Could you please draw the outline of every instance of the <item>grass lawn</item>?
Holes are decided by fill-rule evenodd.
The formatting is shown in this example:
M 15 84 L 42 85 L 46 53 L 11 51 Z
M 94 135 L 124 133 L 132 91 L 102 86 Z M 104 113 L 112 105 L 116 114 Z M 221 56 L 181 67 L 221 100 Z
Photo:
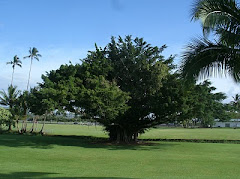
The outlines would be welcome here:
M 214 129 L 208 128 L 199 128 L 193 129 L 175 128 L 159 128 L 155 129 L 152 129 L 147 132 L 141 136 L 141 138 L 150 139 L 155 139 L 159 138 L 164 139 L 204 139 L 223 140 L 240 140 L 240 129 L 226 128 L 212 128 Z
M 221 144 L 199 143 L 163 142 L 149 143 L 148 145 L 134 146 L 120 146 L 97 143 L 92 143 L 86 139 L 80 136 L 76 137 L 68 136 L 63 137 L 11 135 L 0 135 L 0 178 L 18 178 L 22 179 L 29 178 L 52 178 L 59 179 L 66 178 L 79 179 L 86 178 L 90 179 L 105 178 L 169 178 L 214 178 L 219 179 L 224 178 L 240 178 L 240 172 L 239 167 L 240 165 L 240 144 Z
M 144 134 L 140 136 L 140 138 L 145 139 L 159 139 L 157 138 L 166 139 L 203 139 L 236 140 L 240 140 L 240 129 L 225 128 L 203 129 L 194 129 L 174 128 L 159 128 L 155 129 L 152 129 L 148 131 Z M 104 129 L 100 126 L 92 126 L 70 125 L 50 124 L 46 124 L 45 130 L 48 134 L 63 135 L 93 136 L 98 137 L 107 137 L 107 133 L 102 130 Z M 40 123 L 39 128 L 42 127 Z
M 46 124 L 45 128 L 45 132 L 50 135 L 69 135 L 86 136 L 103 137 L 107 138 L 108 137 L 107 133 L 103 131 L 103 127 L 99 126 L 95 126 L 77 125 L 72 125 L 54 124 Z M 42 124 L 39 124 L 39 130 Z
M 240 178 L 240 172 L 239 168 L 240 164 L 240 144 L 226 144 L 175 142 L 150 142 L 143 145 L 113 145 L 97 141 L 95 137 L 107 138 L 107 133 L 104 132 L 100 126 L 61 125 L 51 124 L 47 124 L 45 130 L 49 135 L 63 135 L 61 136 L 40 136 L 14 135 L 4 134 L 0 135 L 0 178 L 18 178 L 22 179 L 33 178 L 40 178 L 44 179 L 49 178 L 61 179 L 65 178 L 76 179 L 80 179 L 84 178 L 91 179 L 99 179 L 113 178 L 117 179 L 140 178 L 190 178 L 214 178 L 218 179 L 233 178 Z M 193 129 L 171 128 L 162 128 L 158 129 L 151 129 L 139 138 L 150 138 L 154 139 L 158 138 L 177 139 L 240 139 L 240 129 Z M 39 123 L 38 130 L 42 127 Z

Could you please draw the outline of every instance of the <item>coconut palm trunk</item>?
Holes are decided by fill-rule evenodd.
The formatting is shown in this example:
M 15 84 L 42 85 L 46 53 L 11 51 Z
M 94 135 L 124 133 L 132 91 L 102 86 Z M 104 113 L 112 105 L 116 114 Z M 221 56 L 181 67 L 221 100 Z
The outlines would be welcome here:
M 32 67 L 33 59 L 37 59 L 35 60 L 39 61 L 39 57 L 41 57 L 41 55 L 37 53 L 40 52 L 36 49 L 38 48 L 32 47 L 34 48 L 30 48 L 29 51 L 29 55 L 24 57 L 24 60 L 26 58 L 30 58 L 30 60 L 31 60 L 29 73 L 27 87 L 27 91 L 29 88 L 30 80 Z
M 46 111 L 44 118 L 43 124 L 41 130 L 40 129 L 40 134 L 43 135 L 44 134 L 43 130 L 45 125 L 45 122 L 47 117 L 47 113 Z
M 33 118 L 33 122 L 32 127 L 30 131 L 30 133 L 33 133 L 34 132 L 34 128 L 37 120 L 37 117 L 35 115 Z
M 13 66 L 12 78 L 11 83 L 11 87 L 13 84 L 13 80 L 14 72 L 15 68 Z
M 16 126 L 18 133 L 22 133 L 21 132 L 19 128 L 19 118 L 17 118 L 16 121 Z
M 27 87 L 27 91 L 29 88 L 29 84 L 31 75 L 32 65 L 33 58 L 31 56 L 31 61 L 29 73 Z

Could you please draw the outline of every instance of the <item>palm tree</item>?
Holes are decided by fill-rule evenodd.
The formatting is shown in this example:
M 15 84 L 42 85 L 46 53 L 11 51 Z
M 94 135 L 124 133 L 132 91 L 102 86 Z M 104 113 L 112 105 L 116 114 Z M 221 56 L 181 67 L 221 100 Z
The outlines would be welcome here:
M 182 57 L 181 71 L 184 78 L 195 78 L 200 77 L 204 78 L 206 77 L 220 75 L 224 74 L 228 74 L 233 77 L 236 82 L 240 82 L 240 9 L 237 4 L 235 0 L 198 0 L 194 6 L 192 13 L 192 20 L 201 20 L 203 29 L 203 38 L 194 39 L 188 46 Z M 208 40 L 208 36 L 211 32 L 216 38 L 213 42 Z
M 32 64 L 33 59 L 37 59 L 35 60 L 39 61 L 39 57 L 43 57 L 37 52 L 40 52 L 36 49 L 38 48 L 32 47 L 34 48 L 30 48 L 29 53 L 29 55 L 23 58 L 25 59 L 26 58 L 30 58 L 31 60 L 30 68 L 29 73 L 28 81 L 27 86 L 27 91 L 29 87 L 29 85 L 31 72 Z
M 16 104 L 18 98 L 20 94 L 20 90 L 17 90 L 17 86 L 12 86 L 11 84 L 8 88 L 7 92 L 4 90 L 0 91 L 0 104 L 5 106 L 9 106 L 9 110 L 11 113 L 14 119 L 14 107 Z M 8 126 L 9 127 L 8 130 L 11 130 L 11 126 L 13 122 L 14 121 L 9 121 Z
M 19 57 L 16 55 L 15 55 L 12 61 L 8 62 L 7 63 L 7 64 L 11 64 L 13 69 L 12 76 L 11 85 L 12 87 L 13 79 L 13 78 L 15 67 L 16 66 L 22 67 L 22 63 L 20 59 L 19 61 Z
M 238 111 L 239 113 L 240 108 L 239 110 L 240 104 L 240 95 L 238 94 L 237 94 L 231 98 L 233 98 L 233 101 L 231 102 L 236 111 Z
M 29 91 L 23 91 L 21 95 L 20 95 L 18 99 L 18 103 L 16 109 L 17 113 L 18 111 L 19 117 L 21 117 L 23 121 L 22 125 L 22 129 L 18 131 L 21 133 L 23 133 L 27 132 L 27 121 L 28 109 L 29 95 Z

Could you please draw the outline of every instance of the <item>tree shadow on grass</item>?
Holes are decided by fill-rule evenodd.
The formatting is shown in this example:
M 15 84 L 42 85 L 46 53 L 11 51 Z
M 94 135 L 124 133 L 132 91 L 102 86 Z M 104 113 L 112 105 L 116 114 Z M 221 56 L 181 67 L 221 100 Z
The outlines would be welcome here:
M 71 146 L 75 147 L 92 148 L 104 148 L 110 150 L 155 150 L 153 149 L 159 150 L 163 150 L 174 145 L 180 145 L 178 144 L 169 143 L 149 142 L 145 142 L 138 144 L 130 144 L 126 145 L 120 144 L 115 144 L 111 143 L 105 138 L 98 138 L 90 136 L 32 136 L 28 135 L 8 134 L 4 134 L 0 135 L 0 146 L 15 147 L 28 147 L 44 149 L 50 149 L 57 145 L 60 146 Z
M 52 179 L 135 179 L 137 178 L 115 177 L 60 177 L 48 176 L 51 175 L 57 174 L 59 173 L 55 173 L 37 172 L 12 172 L 14 173 L 6 174 L 1 174 L 0 172 L 0 179 L 30 179 L 34 178 L 45 179 L 51 178 Z

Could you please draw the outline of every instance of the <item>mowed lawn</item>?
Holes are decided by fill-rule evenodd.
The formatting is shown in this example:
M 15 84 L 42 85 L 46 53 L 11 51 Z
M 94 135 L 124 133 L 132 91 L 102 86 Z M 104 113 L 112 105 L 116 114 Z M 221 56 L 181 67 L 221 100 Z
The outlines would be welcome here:
M 143 145 L 131 145 L 125 146 L 94 142 L 80 136 L 76 137 L 72 136 L 39 136 L 13 135 L 1 134 L 0 139 L 0 178 L 26 179 L 27 178 L 51 178 L 60 179 L 65 178 L 80 179 L 85 178 L 89 179 L 122 178 L 187 178 L 212 178 L 220 179 L 231 178 L 240 178 L 240 172 L 239 168 L 240 164 L 240 144 L 218 144 L 204 143 L 170 142 L 160 142 L 150 143 Z
M 211 128 L 201 129 L 202 128 L 196 129 L 195 129 L 173 128 L 154 128 L 156 129 L 151 129 L 144 134 L 141 135 L 140 138 L 145 139 L 206 139 L 227 140 L 240 140 L 240 129 L 224 128 L 217 128 L 209 129 Z M 102 130 L 104 129 L 100 126 L 93 126 L 73 125 L 51 124 L 47 124 L 45 128 L 45 132 L 48 134 L 53 135 L 71 135 L 84 136 L 107 137 L 107 133 Z M 41 126 L 41 124 L 40 123 L 38 126 L 39 130 Z
M 85 178 L 89 179 L 106 178 L 124 179 L 131 178 L 225 178 L 240 178 L 240 172 L 239 168 L 240 164 L 240 144 L 222 144 L 200 143 L 176 142 L 146 142 L 140 145 L 115 145 L 102 141 L 107 138 L 107 134 L 101 126 L 85 126 L 77 125 L 47 124 L 45 130 L 47 134 L 53 136 L 40 136 L 14 135 L 4 134 L 0 135 L 0 178 L 44 178 L 51 178 L 60 179 L 65 178 L 80 179 Z M 159 128 L 157 129 L 152 129 L 140 136 L 140 138 L 151 139 L 211 139 L 240 140 L 240 129 L 194 129 L 172 128 Z M 42 124 L 38 124 L 39 131 Z

